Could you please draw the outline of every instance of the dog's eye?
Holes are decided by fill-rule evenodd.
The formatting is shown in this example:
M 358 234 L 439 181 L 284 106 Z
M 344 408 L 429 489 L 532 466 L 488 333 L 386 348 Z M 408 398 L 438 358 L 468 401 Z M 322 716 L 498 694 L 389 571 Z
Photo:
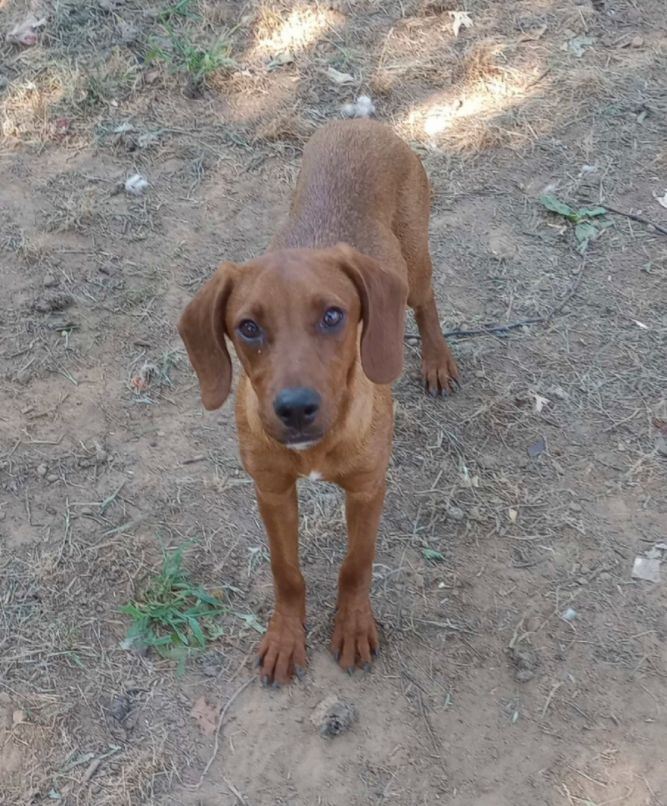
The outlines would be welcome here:
M 248 340 L 254 340 L 258 338 L 260 334 L 260 328 L 254 320 L 246 319 L 241 322 L 238 327 L 238 330 L 242 337 Z
M 340 324 L 344 318 L 344 314 L 342 310 L 336 307 L 331 307 L 326 310 L 322 318 L 322 325 L 326 328 L 333 328 Z

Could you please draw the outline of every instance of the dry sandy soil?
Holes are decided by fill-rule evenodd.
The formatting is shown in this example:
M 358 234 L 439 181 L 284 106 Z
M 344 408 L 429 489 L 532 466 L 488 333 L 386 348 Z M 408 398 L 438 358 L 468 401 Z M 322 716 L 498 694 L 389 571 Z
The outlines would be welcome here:
M 633 559 L 647 552 L 659 561 L 667 534 L 667 210 L 659 201 L 667 192 L 667 26 L 663 0 L 361 0 L 354 2 L 47 0 L 40 4 L 0 0 L 0 372 L 0 803 L 5 804 L 391 804 L 629 806 L 667 805 L 667 581 L 633 580 Z M 302 555 L 309 588 L 310 667 L 303 682 L 276 692 L 254 683 L 253 650 L 271 611 L 272 591 L 266 544 L 250 484 L 238 462 L 231 403 L 215 414 L 205 414 L 174 323 L 183 305 L 223 258 L 246 259 L 262 251 L 287 208 L 303 144 L 311 131 L 363 92 L 423 157 L 434 187 L 432 243 L 443 328 L 463 330 L 536 318 L 542 321 L 490 334 L 450 339 L 465 375 L 463 389 L 453 400 L 433 402 L 419 389 L 417 345 L 406 338 L 407 370 L 396 388 L 396 443 L 374 577 L 373 601 L 383 632 L 382 652 L 370 674 L 343 675 L 328 653 L 337 568 L 345 549 L 338 490 L 306 481 L 301 489 Z M 131 620 L 120 611 L 161 569 L 161 545 L 185 548 L 186 574 L 225 602 L 214 639 L 184 666 L 124 642 Z M 579 254 L 574 226 L 539 203 L 545 191 L 575 205 L 609 204 L 598 238 Z M 353 703 L 359 717 L 344 735 L 323 739 L 310 717 L 331 694 Z M 33 45 L 4 40 L 31 8 L 40 24 Z M 123 182 L 137 172 L 150 183 L 141 196 L 127 194 Z

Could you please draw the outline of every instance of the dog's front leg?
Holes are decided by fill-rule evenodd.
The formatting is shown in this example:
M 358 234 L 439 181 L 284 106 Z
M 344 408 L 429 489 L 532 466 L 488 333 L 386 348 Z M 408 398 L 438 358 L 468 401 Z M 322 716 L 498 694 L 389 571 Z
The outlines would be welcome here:
M 256 479 L 256 491 L 259 508 L 269 539 L 271 562 L 275 591 L 275 608 L 267 631 L 260 646 L 258 660 L 262 683 L 287 684 L 295 673 L 300 677 L 306 665 L 305 623 L 305 583 L 299 567 L 298 544 L 298 503 L 295 479 L 279 481 L 275 479 Z
M 382 511 L 385 493 L 385 480 L 374 481 L 360 490 L 351 485 L 347 488 L 346 503 L 346 515 L 348 535 L 348 553 L 341 567 L 335 625 L 332 646 L 333 652 L 342 668 L 350 672 L 358 663 L 366 667 L 377 652 L 379 645 L 378 634 L 370 603 L 370 592 L 372 577 L 372 567 L 375 554 L 377 532 Z

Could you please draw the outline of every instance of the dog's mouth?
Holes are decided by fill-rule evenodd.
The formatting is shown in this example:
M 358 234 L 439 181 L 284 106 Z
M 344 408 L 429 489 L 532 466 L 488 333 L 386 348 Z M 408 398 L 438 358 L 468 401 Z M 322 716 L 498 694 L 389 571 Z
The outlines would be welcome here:
M 300 433 L 296 434 L 287 434 L 279 440 L 284 446 L 293 450 L 304 451 L 316 446 L 321 440 L 324 434 L 320 433 Z

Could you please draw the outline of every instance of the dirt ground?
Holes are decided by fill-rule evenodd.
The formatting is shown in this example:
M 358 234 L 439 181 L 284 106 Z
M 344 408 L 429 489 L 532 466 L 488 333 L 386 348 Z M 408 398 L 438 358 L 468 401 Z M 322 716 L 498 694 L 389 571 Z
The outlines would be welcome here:
M 361 0 L 354 2 L 51 0 L 40 4 L 0 0 L 0 434 L 0 804 L 322 805 L 447 803 L 452 806 L 667 805 L 667 582 L 632 578 L 635 556 L 664 559 L 667 539 L 667 21 L 662 0 Z M 287 209 L 303 143 L 313 129 L 363 93 L 422 156 L 434 188 L 431 240 L 443 328 L 461 330 L 538 318 L 540 322 L 450 341 L 463 370 L 463 390 L 449 401 L 431 401 L 420 390 L 418 345 L 406 338 L 407 369 L 396 387 L 396 439 L 374 576 L 373 604 L 382 627 L 382 651 L 371 673 L 342 674 L 328 653 L 337 571 L 345 547 L 340 492 L 320 482 L 301 486 L 302 557 L 309 590 L 309 669 L 303 682 L 275 692 L 254 682 L 254 648 L 273 605 L 267 547 L 250 484 L 239 464 L 231 406 L 206 414 L 174 325 L 181 308 L 220 261 L 260 254 Z M 119 610 L 161 569 L 161 545 L 186 547 L 186 573 L 228 603 L 217 638 L 179 670 L 174 662 L 124 644 L 130 622 Z M 577 206 L 609 205 L 597 238 L 580 252 L 574 226 L 539 203 L 544 192 Z M 331 694 L 353 703 L 359 718 L 344 735 L 324 739 L 310 717 Z M 15 34 L 24 45 L 5 38 L 32 11 L 38 26 Z M 149 183 L 137 196 L 125 191 L 124 182 L 138 173 Z

